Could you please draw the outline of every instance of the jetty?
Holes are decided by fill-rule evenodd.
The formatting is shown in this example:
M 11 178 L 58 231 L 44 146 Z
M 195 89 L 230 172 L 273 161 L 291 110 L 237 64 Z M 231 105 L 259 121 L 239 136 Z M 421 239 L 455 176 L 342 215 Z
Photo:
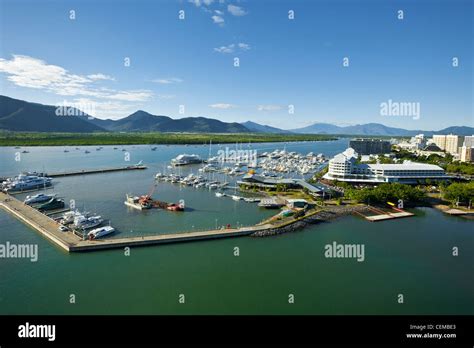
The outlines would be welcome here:
M 355 212 L 359 215 L 363 217 L 367 220 L 371 222 L 375 222 L 393 219 L 400 218 L 410 217 L 415 215 L 415 214 L 396 208 L 392 208 L 395 212 L 381 210 L 372 206 L 367 206 L 368 211 L 369 211 L 376 214 L 377 215 L 367 215 L 363 214 L 360 212 Z
M 147 166 L 142 164 L 137 164 L 137 165 L 101 168 L 87 169 L 72 170 L 57 172 L 47 173 L 43 175 L 52 178 L 57 177 L 61 177 L 82 175 L 105 173 L 122 171 L 137 170 L 142 170 L 147 169 Z M 5 180 L 9 177 L 1 177 L 0 182 Z M 25 192 L 27 191 L 22 191 Z
M 121 171 L 138 170 L 143 170 L 148 168 L 144 165 L 133 165 L 131 166 L 110 167 L 106 168 L 86 169 L 69 171 L 49 173 L 46 175 L 49 177 L 62 177 L 79 175 L 96 174 L 101 173 L 105 173 Z
M 134 237 L 114 238 L 108 238 L 93 240 L 84 240 L 80 238 L 72 232 L 59 231 L 60 224 L 48 216 L 29 206 L 18 200 L 10 195 L 0 192 L 0 207 L 20 220 L 63 249 L 69 252 L 98 250 L 149 245 L 190 241 L 214 239 L 252 235 L 257 232 L 275 228 L 272 224 L 255 225 L 255 226 L 236 228 L 228 228 L 180 233 L 166 234 Z

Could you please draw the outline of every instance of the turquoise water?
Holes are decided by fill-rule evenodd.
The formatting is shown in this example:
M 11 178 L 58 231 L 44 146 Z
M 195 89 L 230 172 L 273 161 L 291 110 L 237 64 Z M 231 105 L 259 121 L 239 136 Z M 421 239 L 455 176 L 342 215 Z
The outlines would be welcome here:
M 413 218 L 373 223 L 351 216 L 327 223 L 317 224 L 303 230 L 274 237 L 260 238 L 249 237 L 137 248 L 132 248 L 130 256 L 125 256 L 123 250 L 68 254 L 52 244 L 11 216 L 0 210 L 0 243 L 38 244 L 39 260 L 35 264 L 26 259 L 0 259 L 0 314 L 474 314 L 474 262 L 473 221 L 448 216 L 429 208 L 419 208 Z M 120 230 L 118 236 L 169 232 L 212 227 L 217 223 L 254 224 L 270 214 L 252 204 L 214 197 L 213 192 L 160 183 L 154 195 L 165 200 L 185 199 L 190 211 L 180 215 L 162 211 L 139 212 L 129 211 L 123 204 L 124 194 L 128 192 L 141 193 L 150 189 L 150 180 L 156 171 L 162 171 L 163 162 L 183 152 L 199 153 L 207 157 L 208 147 L 161 147 L 156 151 L 150 151 L 149 147 L 128 147 L 134 162 L 142 160 L 150 166 L 149 170 L 65 178 L 59 178 L 53 190 L 68 199 L 74 198 L 79 206 L 101 214 Z M 93 168 L 99 166 L 120 165 L 122 152 L 111 147 L 86 155 L 82 153 L 63 153 L 61 148 L 32 148 L 19 164 L 8 159 L 19 149 L 0 148 L 0 175 L 14 174 L 23 169 L 37 169 L 44 164 L 47 172 L 70 168 Z M 329 259 L 324 257 L 324 246 L 334 241 L 341 243 L 359 243 L 365 245 L 365 262 L 358 262 L 354 259 Z M 322 152 L 330 156 L 344 148 L 346 143 L 340 141 L 293 145 L 296 152 Z M 288 294 L 295 294 L 295 304 L 288 304 Z M 397 294 L 404 294 L 404 304 L 397 303 Z M 459 257 L 452 256 L 453 246 L 459 247 Z M 185 294 L 185 304 L 178 303 L 179 294 Z M 69 303 L 70 293 L 76 296 L 76 304 Z M 240 256 L 234 256 L 234 247 L 239 247 Z M 283 145 L 268 144 L 272 149 Z

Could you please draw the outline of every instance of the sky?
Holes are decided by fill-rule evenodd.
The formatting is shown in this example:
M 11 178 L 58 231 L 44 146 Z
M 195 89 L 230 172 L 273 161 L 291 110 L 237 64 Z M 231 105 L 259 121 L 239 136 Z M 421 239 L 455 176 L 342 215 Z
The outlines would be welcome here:
M 206 116 L 228 122 L 244 122 L 248 120 L 285 129 L 293 129 L 320 122 L 342 125 L 352 125 L 372 122 L 409 129 L 437 130 L 450 126 L 474 126 L 473 99 L 473 2 L 469 0 L 418 0 L 402 1 L 380 0 L 292 0 L 150 0 L 54 1 L 32 0 L 0 0 L 0 94 L 28 101 L 54 105 L 64 104 L 76 106 L 99 118 L 121 119 L 137 110 L 174 117 Z M 418 118 L 409 113 L 383 113 L 381 104 L 406 103 L 419 107 Z

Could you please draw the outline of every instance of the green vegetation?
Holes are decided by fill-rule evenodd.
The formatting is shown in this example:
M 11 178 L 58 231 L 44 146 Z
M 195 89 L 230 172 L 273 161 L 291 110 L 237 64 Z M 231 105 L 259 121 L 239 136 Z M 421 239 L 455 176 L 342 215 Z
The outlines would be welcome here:
M 397 183 L 384 183 L 374 187 L 356 189 L 352 187 L 346 187 L 345 192 L 345 196 L 358 202 L 371 203 L 384 203 L 391 202 L 395 203 L 400 199 L 407 203 L 421 202 L 425 197 L 425 192 L 419 188 Z
M 474 198 L 474 182 L 470 181 L 472 182 L 466 183 L 454 183 L 442 189 L 444 199 L 449 200 L 454 206 L 458 202 L 469 204 Z
M 81 133 L 48 133 L 4 132 L 0 132 L 0 146 L 59 146 L 72 145 L 76 146 L 83 145 L 121 145 L 144 144 L 205 144 L 212 140 L 214 144 L 225 143 L 245 143 L 312 141 L 337 140 L 335 136 L 321 135 L 293 134 L 276 134 L 236 133 L 232 134 L 196 133 L 162 133 L 158 132 L 146 133 L 119 133 L 115 132 Z
M 474 164 L 472 163 L 468 163 L 459 162 L 455 163 L 452 163 L 447 165 L 445 170 L 449 173 L 457 173 L 461 174 L 474 175 Z

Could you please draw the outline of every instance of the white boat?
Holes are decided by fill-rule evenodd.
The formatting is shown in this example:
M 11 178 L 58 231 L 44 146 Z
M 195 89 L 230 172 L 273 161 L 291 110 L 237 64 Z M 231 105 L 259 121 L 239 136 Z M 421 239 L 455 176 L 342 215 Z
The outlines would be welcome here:
M 64 213 L 61 218 L 60 221 L 61 224 L 66 225 L 70 224 L 74 222 L 75 217 L 80 216 L 88 216 L 88 213 L 81 213 L 77 211 L 69 211 L 65 213 Z
M 26 190 L 37 189 L 51 186 L 52 179 L 44 176 L 33 175 L 27 174 L 21 174 L 16 177 L 8 179 L 2 183 L 2 189 L 7 192 L 14 191 L 22 191 Z
M 261 201 L 261 199 L 259 198 L 244 198 L 245 203 L 246 202 L 253 203 L 257 203 Z
M 231 196 L 234 201 L 239 201 L 243 199 L 244 198 L 236 195 L 233 195 Z
M 24 203 L 29 205 L 31 204 L 45 202 L 50 200 L 56 196 L 56 194 L 45 194 L 41 193 L 39 194 L 29 196 L 31 195 L 29 195 L 25 198 Z
M 217 197 L 223 197 L 226 195 L 224 193 L 220 192 L 216 192 L 215 195 Z
M 113 227 L 109 226 L 104 226 L 90 231 L 88 234 L 89 239 L 96 239 L 105 236 L 114 232 L 115 230 Z
M 183 154 L 179 155 L 170 161 L 173 166 L 181 166 L 185 165 L 202 163 L 204 161 L 198 155 L 194 154 L 188 155 L 190 154 Z
M 84 229 L 82 230 L 90 229 L 94 227 L 99 226 L 103 221 L 103 219 L 99 216 L 92 216 L 88 217 L 81 215 L 79 215 L 74 218 L 73 226 L 78 229 Z

